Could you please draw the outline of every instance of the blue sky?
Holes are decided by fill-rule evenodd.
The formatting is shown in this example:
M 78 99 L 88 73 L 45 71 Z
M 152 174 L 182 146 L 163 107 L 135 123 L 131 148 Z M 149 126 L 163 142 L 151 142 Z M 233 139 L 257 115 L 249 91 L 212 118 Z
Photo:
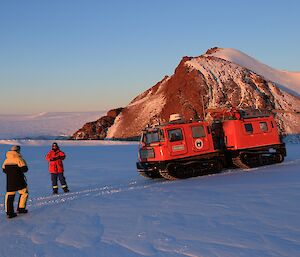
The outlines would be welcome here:
M 236 48 L 272 67 L 293 71 L 300 71 L 300 18 L 299 14 L 300 4 L 296 1 L 244 1 L 148 0 L 113 0 L 109 1 L 93 0 L 46 0 L 8 1 L 0 0 L 0 114 L 34 113 L 56 111 L 88 111 L 103 110 L 126 105 L 138 94 L 149 88 L 162 79 L 164 75 L 171 75 L 183 56 L 198 56 L 213 46 Z

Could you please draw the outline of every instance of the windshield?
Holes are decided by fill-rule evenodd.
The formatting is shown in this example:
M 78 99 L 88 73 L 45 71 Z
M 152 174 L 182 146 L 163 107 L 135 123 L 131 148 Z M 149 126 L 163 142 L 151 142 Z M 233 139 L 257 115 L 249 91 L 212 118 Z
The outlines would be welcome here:
M 154 130 L 156 131 L 151 131 L 145 132 L 143 133 L 143 137 L 142 141 L 146 144 L 149 144 L 157 142 L 163 141 L 164 137 L 163 132 L 162 130 Z

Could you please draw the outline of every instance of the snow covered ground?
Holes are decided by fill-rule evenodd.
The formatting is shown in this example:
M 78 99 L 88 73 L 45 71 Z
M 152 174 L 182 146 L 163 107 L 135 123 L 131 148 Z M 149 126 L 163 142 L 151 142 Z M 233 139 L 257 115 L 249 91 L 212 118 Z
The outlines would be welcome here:
M 67 194 L 51 195 L 50 179 L 44 157 L 49 148 L 51 141 L 17 141 L 23 145 L 22 151 L 30 169 L 27 175 L 30 193 L 28 205 L 29 213 L 10 220 L 6 219 L 3 204 L 1 204 L 0 223 L 0 257 L 25 256 L 47 257 L 82 256 L 125 257 L 144 256 L 162 256 L 170 257 L 183 256 L 196 257 L 205 256 L 209 257 L 218 256 L 299 256 L 300 252 L 300 144 L 288 144 L 288 158 L 281 164 L 253 169 L 247 172 L 237 169 L 214 175 L 175 181 L 155 180 L 147 179 L 138 175 L 135 169 L 135 164 L 137 153 L 137 144 L 131 143 L 110 144 L 77 142 L 77 144 L 60 142 L 67 155 L 65 162 L 66 176 L 71 192 Z M 4 159 L 4 154 L 14 141 L 1 141 L 0 145 L 1 163 Z M 0 176 L 1 199 L 5 193 L 5 174 Z
M 0 114 L 0 139 L 17 139 L 24 138 L 43 139 L 56 138 L 60 136 L 69 136 L 76 132 L 80 128 L 87 122 L 93 121 L 98 119 L 106 113 L 103 110 L 98 112 L 64 112 L 42 113 L 30 115 L 8 115 Z

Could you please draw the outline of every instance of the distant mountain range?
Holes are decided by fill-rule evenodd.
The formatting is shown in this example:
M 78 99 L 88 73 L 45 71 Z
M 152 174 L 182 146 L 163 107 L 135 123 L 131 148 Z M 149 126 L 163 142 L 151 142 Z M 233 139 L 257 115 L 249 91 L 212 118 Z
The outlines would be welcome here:
M 106 112 L 100 111 L 98 112 L 56 112 L 42 113 L 30 115 L 0 115 L 0 139 L 46 139 L 69 138 L 74 132 L 77 128 L 85 124 L 87 121 L 96 119 L 101 116 Z
M 101 129 L 102 133 L 98 138 L 133 138 L 139 136 L 143 128 L 148 124 L 158 119 L 167 121 L 171 113 L 180 113 L 187 119 L 199 116 L 203 118 L 203 110 L 214 108 L 226 108 L 235 107 L 240 109 L 253 108 L 264 110 L 283 110 L 284 112 L 277 113 L 275 118 L 282 132 L 286 134 L 300 133 L 300 72 L 291 72 L 276 70 L 235 49 L 223 48 L 211 48 L 203 55 L 196 57 L 183 57 L 172 76 L 166 76 L 158 83 L 132 100 L 116 117 L 111 126 Z M 94 122 L 90 122 L 72 136 L 73 139 L 81 139 L 95 138 L 95 130 L 91 130 L 91 126 L 96 126 Z

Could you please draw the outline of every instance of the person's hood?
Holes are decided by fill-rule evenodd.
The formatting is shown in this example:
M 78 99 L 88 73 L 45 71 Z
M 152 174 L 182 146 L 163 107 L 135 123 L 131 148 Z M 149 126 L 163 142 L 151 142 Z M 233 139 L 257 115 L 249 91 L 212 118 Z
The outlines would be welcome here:
M 22 158 L 21 154 L 15 151 L 8 151 L 6 154 L 6 158 L 8 159 L 21 158 Z
M 3 170 L 5 167 L 5 165 L 18 165 L 20 167 L 27 166 L 26 161 L 23 159 L 21 154 L 15 151 L 8 151 L 6 154 L 6 158 L 2 166 Z

